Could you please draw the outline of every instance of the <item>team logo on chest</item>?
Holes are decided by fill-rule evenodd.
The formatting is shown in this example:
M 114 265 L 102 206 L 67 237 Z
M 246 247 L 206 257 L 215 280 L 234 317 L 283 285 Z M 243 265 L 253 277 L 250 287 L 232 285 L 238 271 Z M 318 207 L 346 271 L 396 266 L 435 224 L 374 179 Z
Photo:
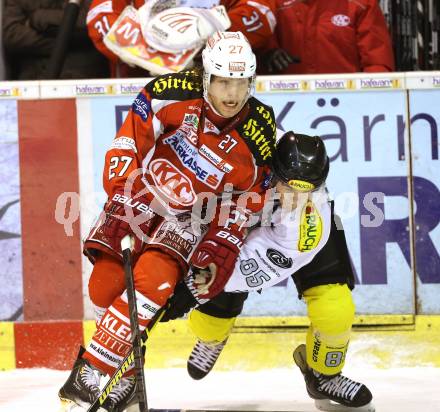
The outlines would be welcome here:
M 292 259 L 287 257 L 279 251 L 271 248 L 270 248 L 266 250 L 266 255 L 271 262 L 277 266 L 281 268 L 286 269 L 291 268 L 293 264 L 293 260 Z
M 194 204 L 197 198 L 190 179 L 181 172 L 171 163 L 165 159 L 156 159 L 149 164 L 149 171 L 155 184 L 157 190 L 167 198 L 173 202 L 185 206 L 190 206 Z
M 164 143 L 169 145 L 175 153 L 183 166 L 195 175 L 196 179 L 204 183 L 212 189 L 217 189 L 224 175 L 224 173 L 212 164 L 205 158 L 199 155 L 199 150 L 185 138 L 187 136 L 179 130 L 175 134 L 164 139 Z
M 219 130 L 209 119 L 205 118 L 204 127 L 204 133 L 212 133 L 219 134 L 220 132 Z
M 332 16 L 331 21 L 335 26 L 342 27 L 348 26 L 350 24 L 350 20 L 349 16 L 343 14 L 340 14 Z

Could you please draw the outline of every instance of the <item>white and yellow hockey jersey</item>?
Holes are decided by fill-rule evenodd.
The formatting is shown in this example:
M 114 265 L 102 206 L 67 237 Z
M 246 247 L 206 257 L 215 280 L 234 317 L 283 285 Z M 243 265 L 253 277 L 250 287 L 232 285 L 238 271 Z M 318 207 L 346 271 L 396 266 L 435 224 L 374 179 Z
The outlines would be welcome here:
M 273 286 L 290 276 L 302 267 L 309 263 L 324 246 L 328 240 L 330 234 L 332 213 L 330 203 L 325 189 L 323 186 L 320 190 L 311 193 L 301 206 L 292 211 L 285 211 L 282 207 L 278 207 L 273 214 L 271 221 L 272 225 L 258 227 L 252 231 L 246 239 L 238 259 L 233 273 L 225 287 L 225 292 L 240 292 L 260 290 Z

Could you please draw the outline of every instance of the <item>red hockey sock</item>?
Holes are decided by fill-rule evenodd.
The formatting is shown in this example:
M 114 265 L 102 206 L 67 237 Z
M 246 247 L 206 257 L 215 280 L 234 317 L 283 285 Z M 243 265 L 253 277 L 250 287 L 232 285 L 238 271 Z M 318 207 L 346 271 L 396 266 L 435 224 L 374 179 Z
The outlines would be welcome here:
M 174 290 L 175 284 L 182 274 L 176 260 L 161 252 L 153 250 L 144 253 L 139 259 L 134 268 L 134 275 L 140 331 L 144 330 L 159 308 L 163 305 Z M 104 314 L 93 337 L 86 349 L 87 350 L 83 357 L 89 360 L 91 364 L 103 372 L 111 375 L 131 349 L 132 340 L 126 290 L 122 295 L 116 298 Z

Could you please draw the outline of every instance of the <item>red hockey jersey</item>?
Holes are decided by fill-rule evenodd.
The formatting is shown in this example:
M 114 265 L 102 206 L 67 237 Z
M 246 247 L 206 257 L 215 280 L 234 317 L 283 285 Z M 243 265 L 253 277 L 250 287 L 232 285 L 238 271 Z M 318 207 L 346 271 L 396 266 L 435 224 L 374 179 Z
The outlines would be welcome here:
M 191 209 L 201 193 L 213 194 L 219 197 L 228 186 L 236 195 L 250 191 L 261 195 L 267 188 L 267 168 L 270 163 L 275 144 L 276 127 L 272 108 L 252 97 L 241 111 L 220 131 L 205 115 L 206 103 L 202 96 L 203 92 L 200 79 L 192 70 L 160 76 L 148 83 L 135 99 L 125 121 L 116 136 L 106 157 L 103 179 L 104 187 L 108 195 L 123 190 L 129 176 L 132 172 L 137 171 L 133 187 L 129 189 L 133 194 L 146 190 L 148 200 L 157 200 L 171 213 L 180 213 Z M 260 196 L 261 202 L 253 198 L 243 206 L 253 212 L 261 209 L 264 198 Z

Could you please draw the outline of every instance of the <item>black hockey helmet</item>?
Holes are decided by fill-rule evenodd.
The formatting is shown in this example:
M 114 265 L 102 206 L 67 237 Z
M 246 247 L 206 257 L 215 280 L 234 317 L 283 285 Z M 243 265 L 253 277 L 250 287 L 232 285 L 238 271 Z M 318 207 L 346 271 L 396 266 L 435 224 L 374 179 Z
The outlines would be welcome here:
M 325 145 L 320 137 L 293 133 L 289 131 L 282 136 L 277 143 L 276 149 L 273 158 L 272 168 L 275 178 L 287 184 L 298 191 L 309 191 L 315 189 L 324 183 L 327 177 L 329 169 L 329 159 L 327 155 Z

